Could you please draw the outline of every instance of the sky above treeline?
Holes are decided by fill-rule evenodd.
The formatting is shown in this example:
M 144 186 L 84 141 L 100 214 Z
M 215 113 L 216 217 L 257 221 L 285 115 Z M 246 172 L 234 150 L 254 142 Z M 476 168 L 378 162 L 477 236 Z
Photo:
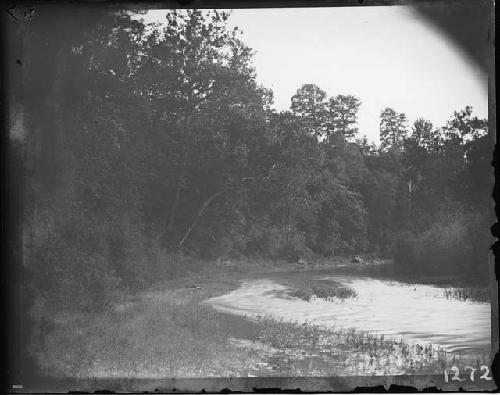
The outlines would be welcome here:
M 428 119 L 436 126 L 443 126 L 455 111 L 469 105 L 473 107 L 475 115 L 488 118 L 488 80 L 455 44 L 407 6 L 381 6 L 377 7 L 356 7 L 256 9 L 233 9 L 229 22 L 231 28 L 238 27 L 242 32 L 241 39 L 255 51 L 254 62 L 258 82 L 274 92 L 274 109 L 279 110 L 289 109 L 291 97 L 303 83 L 315 83 L 329 95 L 350 94 L 357 96 L 361 101 L 358 124 L 361 136 L 366 135 L 371 142 L 379 143 L 379 129 L 380 113 L 386 106 L 407 114 L 410 126 L 417 117 Z M 148 22 L 164 22 L 166 10 L 150 10 L 143 18 Z

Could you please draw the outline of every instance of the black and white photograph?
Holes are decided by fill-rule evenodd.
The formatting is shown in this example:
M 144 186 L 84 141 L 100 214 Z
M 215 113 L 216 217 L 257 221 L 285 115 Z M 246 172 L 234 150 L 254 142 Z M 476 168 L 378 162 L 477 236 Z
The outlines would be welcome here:
M 380 387 L 404 390 L 491 391 L 497 389 L 493 360 L 498 350 L 498 294 L 493 250 L 495 216 L 493 156 L 495 145 L 494 1 L 486 0 L 377 2 L 368 0 L 293 4 L 212 3 L 199 1 L 180 3 L 41 2 L 5 5 L 3 18 L 4 105 L 6 120 L 4 169 L 7 254 L 6 273 L 8 392 L 95 391 L 136 392 L 251 392 L 262 389 L 314 392 L 345 392 Z

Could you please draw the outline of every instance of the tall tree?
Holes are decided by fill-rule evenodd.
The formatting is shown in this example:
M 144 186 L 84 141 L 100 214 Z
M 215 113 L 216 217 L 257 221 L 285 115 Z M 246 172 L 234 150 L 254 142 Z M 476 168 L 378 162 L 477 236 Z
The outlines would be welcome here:
M 480 119 L 472 114 L 473 110 L 471 106 L 466 106 L 465 108 L 459 111 L 455 111 L 451 119 L 447 123 L 444 129 L 446 137 L 450 139 L 455 139 L 459 144 L 464 145 L 469 141 L 480 137 L 486 134 L 488 129 L 488 122 L 484 119 Z
M 350 95 L 337 95 L 337 96 L 330 98 L 328 102 L 328 139 L 331 134 L 339 134 L 348 140 L 352 140 L 358 132 L 356 125 L 358 117 L 358 111 L 361 104 L 360 100 L 354 96 Z
M 438 142 L 439 136 L 440 138 L 438 131 L 436 130 L 431 122 L 422 118 L 417 118 L 412 126 L 411 139 L 420 147 L 427 149 L 431 149 L 435 147 Z
M 326 133 L 326 124 L 327 108 L 326 93 L 318 86 L 314 84 L 303 84 L 291 98 L 291 111 L 300 121 L 303 131 L 318 138 L 323 138 Z
M 405 135 L 407 132 L 407 120 L 404 113 L 398 113 L 390 108 L 386 108 L 381 112 L 380 119 L 380 132 L 381 148 L 396 151 L 401 148 Z

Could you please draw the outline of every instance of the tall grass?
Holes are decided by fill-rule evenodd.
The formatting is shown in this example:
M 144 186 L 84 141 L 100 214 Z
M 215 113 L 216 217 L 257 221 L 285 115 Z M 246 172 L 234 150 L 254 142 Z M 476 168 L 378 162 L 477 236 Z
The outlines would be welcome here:
M 413 374 L 441 374 L 446 367 L 454 365 L 462 369 L 468 365 L 479 368 L 480 364 L 489 364 L 489 356 L 485 353 L 448 353 L 442 347 L 427 343 L 412 343 L 399 339 L 365 331 L 356 330 L 352 328 L 346 329 L 327 329 L 318 327 L 309 323 L 289 322 L 277 320 L 270 316 L 262 316 L 258 318 L 261 328 L 259 341 L 283 351 L 281 358 L 275 355 L 275 363 L 279 365 L 281 369 L 290 373 L 304 368 L 303 360 L 308 358 L 309 368 L 308 374 L 362 375 Z
M 487 302 L 491 302 L 490 289 L 485 287 L 460 287 L 456 288 L 444 288 L 444 294 L 447 299 L 454 299 L 464 301 Z

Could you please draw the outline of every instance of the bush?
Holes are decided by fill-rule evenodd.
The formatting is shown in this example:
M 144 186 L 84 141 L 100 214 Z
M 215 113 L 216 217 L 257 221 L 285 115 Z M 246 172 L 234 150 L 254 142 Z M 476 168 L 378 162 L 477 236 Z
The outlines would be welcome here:
M 488 277 L 487 263 L 488 259 L 488 239 L 485 215 L 474 213 L 463 214 L 458 212 L 451 215 L 443 215 L 439 218 L 426 230 L 419 234 L 407 231 L 399 233 L 394 240 L 392 251 L 395 262 L 399 267 L 415 273 L 436 274 L 447 274 L 453 277 L 458 277 L 478 279 L 484 279 Z
M 311 259 L 313 254 L 306 244 L 306 238 L 304 233 L 293 227 L 285 234 L 280 228 L 255 225 L 250 230 L 245 246 L 244 253 L 248 256 L 253 256 L 263 258 L 280 259 L 284 258 L 291 262 L 296 262 L 301 258 Z
M 283 251 L 282 242 L 282 234 L 277 228 L 262 226 L 258 224 L 254 224 L 249 231 L 245 246 L 244 253 L 249 256 L 277 258 L 281 257 Z
M 30 243 L 26 247 L 25 252 L 27 268 L 34 274 L 32 286 L 35 292 L 47 300 L 54 308 L 99 310 L 117 296 L 120 286 L 120 278 L 112 266 L 107 245 L 98 225 L 87 218 L 81 216 L 66 218 L 64 222 L 46 221 L 35 223 Z
M 109 251 L 109 258 L 114 269 L 122 281 L 123 285 L 134 291 L 141 289 L 149 285 L 158 279 L 168 278 L 172 278 L 172 272 L 167 251 L 162 247 L 158 236 L 152 234 L 148 234 L 142 229 L 131 221 L 122 220 L 116 221 L 105 227 L 104 234 Z
M 31 237 L 25 249 L 26 265 L 33 274 L 32 288 L 38 296 L 45 299 L 56 308 L 86 310 L 99 310 L 115 300 L 125 287 L 133 291 L 144 288 L 159 279 L 174 277 L 182 262 L 171 258 L 161 246 L 158 238 L 147 234 L 128 218 L 100 218 L 73 212 L 62 219 L 56 220 L 56 215 L 33 222 L 29 233 Z

